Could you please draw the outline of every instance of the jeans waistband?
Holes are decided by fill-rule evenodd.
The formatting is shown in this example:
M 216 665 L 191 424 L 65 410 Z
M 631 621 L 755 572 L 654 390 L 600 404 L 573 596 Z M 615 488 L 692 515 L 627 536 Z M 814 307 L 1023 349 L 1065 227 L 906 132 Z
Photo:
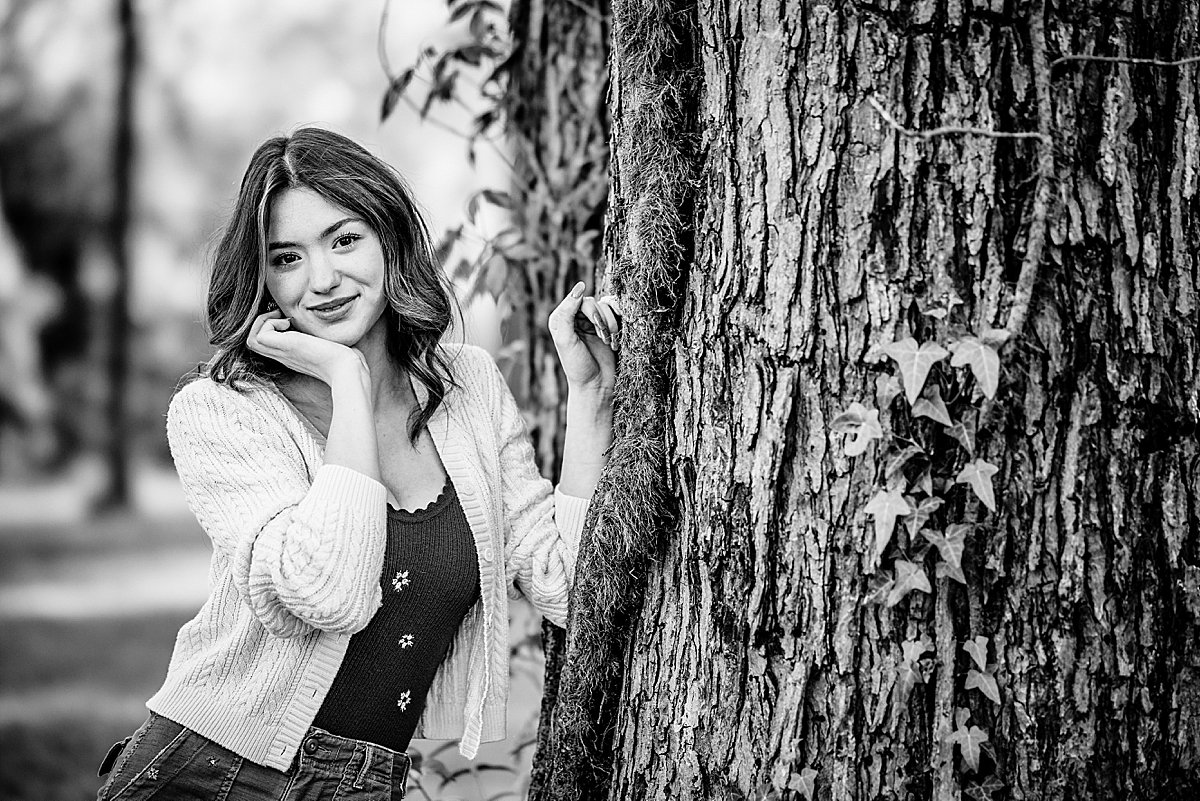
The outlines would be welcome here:
M 356 754 L 364 754 L 355 784 L 360 785 L 370 775 L 384 781 L 390 781 L 396 788 L 405 788 L 411 761 L 407 754 L 377 744 L 336 735 L 316 727 L 310 727 L 301 743 L 297 759 L 314 763 L 335 763 L 348 761 Z

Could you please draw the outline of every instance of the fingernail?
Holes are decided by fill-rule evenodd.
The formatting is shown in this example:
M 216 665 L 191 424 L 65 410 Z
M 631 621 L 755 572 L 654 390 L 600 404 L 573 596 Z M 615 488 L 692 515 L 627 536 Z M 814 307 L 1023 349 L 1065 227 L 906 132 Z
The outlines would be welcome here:
M 582 297 L 584 290 L 585 285 L 584 282 L 580 281 L 573 288 L 571 293 L 572 297 L 577 298 Z

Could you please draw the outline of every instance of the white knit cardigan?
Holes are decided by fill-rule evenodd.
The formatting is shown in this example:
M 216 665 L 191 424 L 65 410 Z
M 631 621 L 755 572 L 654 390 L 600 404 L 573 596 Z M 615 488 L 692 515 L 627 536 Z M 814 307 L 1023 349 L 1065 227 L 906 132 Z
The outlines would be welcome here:
M 196 616 L 180 630 L 163 687 L 146 703 L 149 709 L 192 729 L 255 763 L 287 770 L 338 671 L 351 635 L 365 627 L 381 604 L 380 579 L 386 540 L 386 490 L 380 482 L 349 468 L 323 464 L 324 439 L 272 384 L 241 391 L 201 378 L 182 388 L 171 401 L 167 417 L 168 442 L 190 507 L 212 540 L 211 595 Z M 490 354 L 477 346 L 441 346 L 461 389 L 451 389 L 429 422 L 429 430 L 470 525 L 478 558 L 481 598 L 467 614 L 435 678 L 415 737 L 460 740 L 459 752 L 472 759 L 480 743 L 504 738 L 509 675 L 508 597 L 522 591 L 549 620 L 564 625 L 580 534 L 589 501 L 555 491 L 535 466 L 532 446 L 514 399 Z M 428 400 L 423 384 L 413 382 L 420 403 Z

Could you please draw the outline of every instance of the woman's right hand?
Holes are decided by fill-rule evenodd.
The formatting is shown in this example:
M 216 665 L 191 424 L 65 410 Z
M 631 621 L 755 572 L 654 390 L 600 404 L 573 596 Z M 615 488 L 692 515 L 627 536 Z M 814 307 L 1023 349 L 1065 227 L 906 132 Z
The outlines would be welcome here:
M 283 316 L 282 312 L 277 309 L 258 316 L 252 325 L 247 340 L 247 346 L 253 351 L 276 361 L 293 370 L 311 376 L 331 385 L 337 374 L 348 368 L 366 369 L 366 363 L 360 351 L 333 341 L 290 329 L 291 321 Z

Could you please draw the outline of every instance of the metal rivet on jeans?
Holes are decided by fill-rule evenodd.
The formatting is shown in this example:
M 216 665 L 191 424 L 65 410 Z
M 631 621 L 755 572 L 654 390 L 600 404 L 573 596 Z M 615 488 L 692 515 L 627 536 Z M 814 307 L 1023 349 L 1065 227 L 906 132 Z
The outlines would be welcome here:
M 146 775 L 149 780 L 157 780 L 159 775 L 157 768 L 152 767 L 148 770 Z

